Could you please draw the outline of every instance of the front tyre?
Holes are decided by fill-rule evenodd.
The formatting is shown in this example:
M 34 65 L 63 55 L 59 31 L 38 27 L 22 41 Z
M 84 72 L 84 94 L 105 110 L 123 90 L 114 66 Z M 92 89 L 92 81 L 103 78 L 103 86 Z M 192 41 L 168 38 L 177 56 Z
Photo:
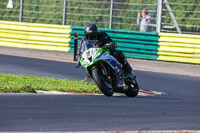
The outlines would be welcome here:
M 128 85 L 129 87 L 127 91 L 127 92 L 124 93 L 129 97 L 136 97 L 137 96 L 139 91 L 139 87 L 137 83 L 136 79 L 133 79 L 132 83 L 131 83 Z
M 92 76 L 94 81 L 102 93 L 106 96 L 112 96 L 114 92 L 112 88 L 111 82 L 110 84 L 105 77 L 105 75 L 103 73 L 101 68 L 96 67 L 96 69 L 95 67 L 92 71 Z

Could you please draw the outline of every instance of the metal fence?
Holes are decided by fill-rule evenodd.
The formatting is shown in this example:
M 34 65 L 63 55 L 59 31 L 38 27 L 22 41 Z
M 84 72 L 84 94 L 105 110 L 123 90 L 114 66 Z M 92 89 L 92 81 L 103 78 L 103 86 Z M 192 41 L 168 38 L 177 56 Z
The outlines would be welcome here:
M 162 26 L 163 26 L 161 30 L 163 32 L 169 32 L 195 34 L 200 34 L 200 0 L 167 0 L 163 0 L 162 15 Z
M 8 0 L 0 0 L 0 20 L 18 21 L 27 22 L 37 23 L 58 24 L 64 24 L 75 26 L 84 26 L 89 23 L 95 23 L 98 27 L 105 28 L 119 29 L 130 30 L 140 30 L 140 26 L 137 24 L 138 12 L 145 8 L 148 9 L 149 14 L 151 17 L 151 25 L 153 28 L 153 32 L 174 32 L 181 33 L 200 34 L 200 0 L 135 0 L 13 0 L 13 8 L 7 8 Z

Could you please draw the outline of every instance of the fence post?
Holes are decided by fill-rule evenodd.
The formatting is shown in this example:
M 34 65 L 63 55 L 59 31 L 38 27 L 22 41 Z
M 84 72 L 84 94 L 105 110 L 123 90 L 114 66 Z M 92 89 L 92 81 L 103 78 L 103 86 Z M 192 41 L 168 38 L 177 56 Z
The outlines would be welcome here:
M 78 33 L 74 33 L 74 61 L 76 61 L 77 50 L 78 40 Z
M 24 4 L 24 0 L 20 0 L 20 9 L 19 22 L 23 22 L 23 16 Z
M 163 3 L 162 5 L 163 1 L 164 0 L 157 0 L 157 17 L 156 28 L 156 32 L 159 33 L 160 33 L 162 24 L 162 7 Z
M 172 10 L 170 6 L 169 7 L 169 2 L 166 0 L 164 0 L 165 4 L 166 7 L 173 21 L 178 32 L 178 33 L 182 33 L 176 20 Z
M 64 0 L 63 13 L 63 23 L 61 24 L 66 25 L 66 19 L 67 15 L 66 14 L 67 10 L 66 6 L 67 8 L 67 0 Z
M 113 0 L 111 0 L 110 7 L 110 16 L 109 29 L 112 29 L 112 24 L 113 18 L 112 20 L 113 10 Z

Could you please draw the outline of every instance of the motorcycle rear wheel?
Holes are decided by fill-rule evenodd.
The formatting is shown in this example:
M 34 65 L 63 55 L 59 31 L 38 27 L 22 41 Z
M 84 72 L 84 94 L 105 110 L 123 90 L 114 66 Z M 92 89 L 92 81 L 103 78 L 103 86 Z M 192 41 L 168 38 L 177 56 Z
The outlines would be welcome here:
M 109 86 L 109 81 L 108 83 L 104 77 L 106 76 L 104 76 L 102 71 L 101 68 L 97 67 L 93 69 L 92 72 L 92 76 L 94 81 L 102 93 L 106 96 L 112 96 L 114 92 L 112 88 L 111 82 Z

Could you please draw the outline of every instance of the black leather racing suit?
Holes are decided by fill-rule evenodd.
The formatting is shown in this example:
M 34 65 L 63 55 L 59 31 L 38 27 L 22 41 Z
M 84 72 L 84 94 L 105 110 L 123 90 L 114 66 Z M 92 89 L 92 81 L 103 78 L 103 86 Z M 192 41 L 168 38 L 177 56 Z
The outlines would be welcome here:
M 105 32 L 99 31 L 98 34 L 98 41 L 96 45 L 98 46 L 96 47 L 106 47 L 107 44 L 109 44 L 109 48 L 112 56 L 113 56 L 123 65 L 124 69 L 127 74 L 132 72 L 132 68 L 131 68 L 129 63 L 128 63 L 126 58 L 122 52 L 123 51 L 121 51 L 114 49 L 118 46 L 116 44 Z M 79 44 L 78 51 L 78 61 L 80 60 L 81 52 L 82 43 L 87 39 L 85 38 L 81 40 Z

